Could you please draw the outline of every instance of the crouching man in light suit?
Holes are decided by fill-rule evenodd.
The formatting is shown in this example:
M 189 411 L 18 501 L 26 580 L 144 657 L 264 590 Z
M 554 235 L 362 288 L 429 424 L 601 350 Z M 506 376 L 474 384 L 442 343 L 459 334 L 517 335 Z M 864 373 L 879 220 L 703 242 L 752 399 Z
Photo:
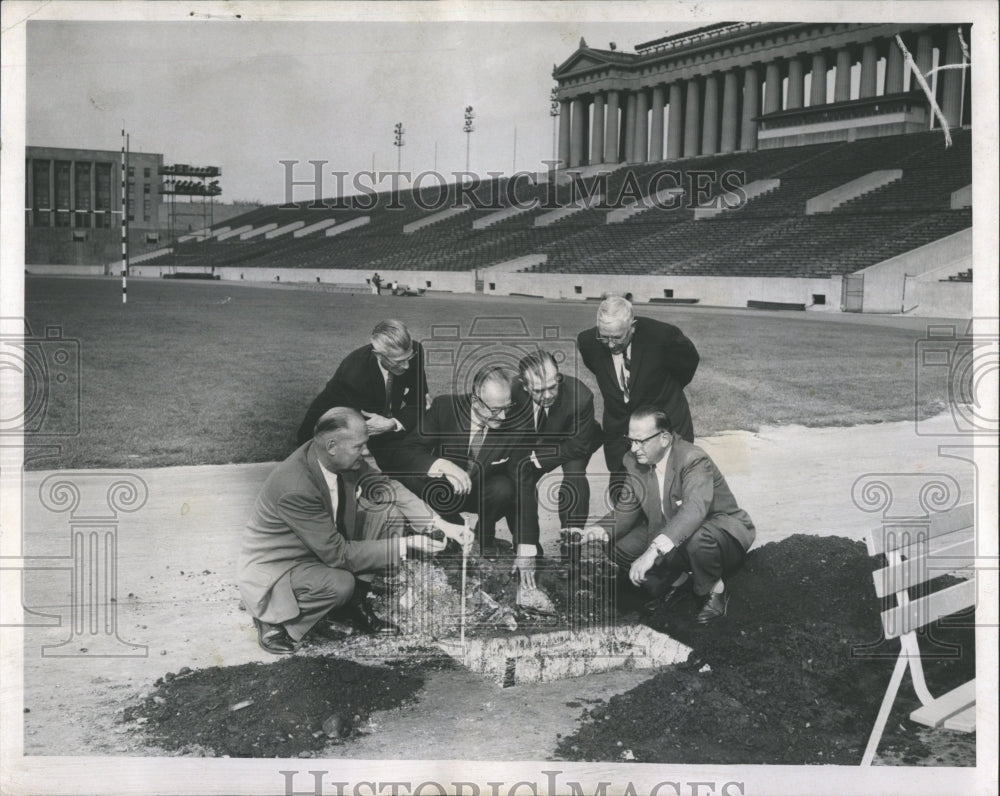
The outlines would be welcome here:
M 330 635 L 336 637 L 345 625 L 362 632 L 391 632 L 397 629 L 375 615 L 365 599 L 370 577 L 400 563 L 411 552 L 435 553 L 446 545 L 422 533 L 436 527 L 465 547 L 472 542 L 472 534 L 462 526 L 447 523 L 404 487 L 370 468 L 364 461 L 368 433 L 363 416 L 353 408 L 335 407 L 320 416 L 311 439 L 275 468 L 263 485 L 244 534 L 239 562 L 238 581 L 244 604 L 254 619 L 260 647 L 274 654 L 294 653 L 303 637 L 316 626 L 330 625 Z M 402 536 L 407 524 L 419 534 Z
M 746 512 L 740 509 L 722 474 L 707 454 L 672 431 L 668 414 L 654 407 L 642 407 L 631 413 L 627 441 L 630 449 L 623 460 L 626 476 L 625 487 L 613 512 L 613 523 L 606 522 L 613 544 L 614 561 L 628 570 L 628 579 L 671 606 L 691 590 L 703 602 L 696 620 L 703 625 L 725 615 L 729 597 L 723 582 L 740 568 L 755 537 L 755 528 Z

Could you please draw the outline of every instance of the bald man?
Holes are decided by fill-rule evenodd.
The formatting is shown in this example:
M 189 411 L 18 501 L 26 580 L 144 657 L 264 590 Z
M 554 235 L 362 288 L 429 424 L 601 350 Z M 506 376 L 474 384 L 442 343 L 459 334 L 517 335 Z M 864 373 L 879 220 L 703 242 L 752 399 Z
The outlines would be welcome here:
M 694 440 L 693 423 L 684 389 L 691 381 L 699 363 L 699 355 L 694 345 L 676 326 L 653 319 L 634 316 L 631 302 L 614 295 L 604 300 L 597 310 L 597 325 L 578 334 L 577 345 L 584 363 L 594 374 L 604 402 L 602 424 L 605 461 L 609 471 L 612 498 L 625 480 L 623 457 L 630 448 L 625 438 L 631 412 L 639 406 L 653 406 L 665 412 L 674 431 L 688 443 Z
M 260 646 L 274 655 L 295 653 L 305 635 L 315 628 L 335 637 L 346 626 L 365 633 L 392 631 L 396 628 L 376 616 L 366 601 L 370 577 L 400 563 L 410 552 L 434 553 L 444 548 L 445 541 L 436 541 L 422 533 L 436 528 L 466 547 L 473 537 L 464 527 L 448 523 L 400 484 L 371 469 L 366 462 L 368 431 L 364 417 L 354 409 L 339 406 L 324 413 L 316 424 L 313 436 L 270 474 L 260 491 L 244 534 L 239 561 L 238 583 L 244 604 L 254 620 Z M 407 526 L 418 534 L 402 536 Z

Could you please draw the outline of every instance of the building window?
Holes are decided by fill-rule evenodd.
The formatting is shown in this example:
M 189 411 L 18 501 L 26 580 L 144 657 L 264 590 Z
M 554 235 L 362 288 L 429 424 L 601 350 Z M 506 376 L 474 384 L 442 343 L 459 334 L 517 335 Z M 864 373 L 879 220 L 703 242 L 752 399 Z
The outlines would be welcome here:
M 574 293 L 577 294 L 582 294 L 582 286 L 576 285 L 578 286 L 574 286 Z
M 151 187 L 149 183 L 144 183 L 143 188 L 143 192 L 145 195 L 149 195 L 151 191 Z
M 429 280 L 428 279 L 425 283 L 426 288 L 431 288 L 432 286 L 432 282 Z
M 74 214 L 74 226 L 78 228 L 89 228 L 91 225 L 90 214 L 85 212 L 78 212 Z
M 72 234 L 72 238 L 74 242 L 85 242 L 87 239 L 87 233 L 82 230 L 74 230 Z
M 663 290 L 664 298 L 672 298 L 674 297 L 674 293 L 673 289 L 665 289 Z
M 491 282 L 488 286 L 490 291 L 495 291 L 496 288 L 495 283 Z
M 127 172 L 129 178 L 133 178 L 135 175 L 135 167 L 131 166 L 129 166 Z
M 51 226 L 50 212 L 47 210 L 36 210 L 32 211 L 34 216 L 33 221 L 33 226 L 40 227 L 47 227 Z
M 159 234 L 155 232 L 147 232 L 145 235 L 145 242 L 148 244 L 155 244 L 159 242 Z
M 113 209 L 112 192 L 112 165 L 109 163 L 96 163 L 95 186 L 95 209 L 101 211 L 109 211 Z
M 68 161 L 55 161 L 55 202 L 54 206 L 56 210 L 70 210 L 70 185 L 71 163 Z
M 81 210 L 91 210 L 91 168 L 92 164 L 89 162 L 77 162 L 74 167 L 75 176 L 74 197 L 74 209 Z
M 146 166 L 143 170 L 143 174 L 144 178 L 148 178 L 147 179 L 151 177 L 151 168 L 147 167 Z
M 826 305 L 826 294 L 812 294 L 812 300 L 814 305 Z
M 68 211 L 56 211 L 55 216 L 55 226 L 62 228 L 70 227 L 71 223 L 70 214 Z

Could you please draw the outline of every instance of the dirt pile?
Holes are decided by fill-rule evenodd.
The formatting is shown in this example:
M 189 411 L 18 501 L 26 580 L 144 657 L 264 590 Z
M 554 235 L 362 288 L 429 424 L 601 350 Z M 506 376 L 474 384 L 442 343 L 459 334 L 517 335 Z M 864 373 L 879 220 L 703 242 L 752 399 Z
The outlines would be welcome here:
M 339 658 L 298 656 L 271 664 L 253 664 L 169 673 L 157 681 L 155 689 L 139 704 L 124 711 L 123 719 L 141 727 L 149 741 L 167 750 L 231 757 L 285 757 L 308 756 L 331 743 L 341 743 L 369 730 L 368 721 L 372 711 L 391 709 L 411 699 L 424 683 L 422 672 L 409 665 L 406 672 L 397 667 L 370 666 Z M 421 665 L 432 669 L 436 664 L 424 658 Z M 436 665 L 451 666 L 446 659 Z
M 687 665 L 662 672 L 636 688 L 586 712 L 577 733 L 559 740 L 559 755 L 569 760 L 710 764 L 764 763 L 797 765 L 815 763 L 857 765 L 886 689 L 899 644 L 882 640 L 879 601 L 875 596 L 871 573 L 875 567 L 862 544 L 840 538 L 797 535 L 752 551 L 743 569 L 727 584 L 731 595 L 727 616 L 706 628 L 694 623 L 695 602 L 692 598 L 668 611 L 659 610 L 646 620 L 694 649 Z M 937 695 L 974 676 L 974 634 L 970 619 L 961 627 L 932 626 L 928 636 L 938 652 L 953 644 L 951 658 L 925 663 L 929 689 Z M 919 704 L 906 678 L 880 747 L 911 764 L 929 753 L 907 715 Z M 963 762 L 974 766 L 974 736 L 964 736 L 973 752 Z

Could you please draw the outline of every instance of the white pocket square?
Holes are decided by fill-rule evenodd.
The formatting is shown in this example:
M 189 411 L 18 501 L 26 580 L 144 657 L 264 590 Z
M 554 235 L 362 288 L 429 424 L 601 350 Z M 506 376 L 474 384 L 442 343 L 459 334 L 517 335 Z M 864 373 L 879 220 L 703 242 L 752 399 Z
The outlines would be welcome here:
M 497 465 L 502 464 L 508 461 L 510 457 L 505 457 L 505 458 L 491 462 L 491 466 L 493 465 Z

